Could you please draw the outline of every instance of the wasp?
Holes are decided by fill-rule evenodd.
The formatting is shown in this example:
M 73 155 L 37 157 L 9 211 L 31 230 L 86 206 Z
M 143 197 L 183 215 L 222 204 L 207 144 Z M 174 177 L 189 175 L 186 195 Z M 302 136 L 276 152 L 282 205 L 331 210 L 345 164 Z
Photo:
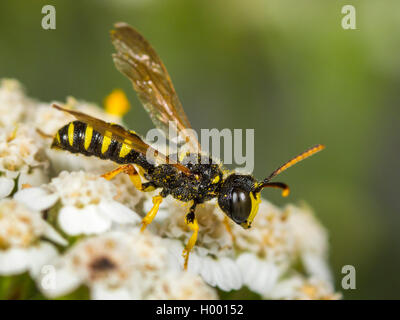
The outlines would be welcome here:
M 244 228 L 250 228 L 258 210 L 261 191 L 265 188 L 282 188 L 282 195 L 287 196 L 290 188 L 283 182 L 270 182 L 276 176 L 296 163 L 322 150 L 324 146 L 319 144 L 312 147 L 282 165 L 261 181 L 257 181 L 252 175 L 230 173 L 208 156 L 201 153 L 198 142 L 185 133 L 191 126 L 180 102 L 164 64 L 147 40 L 137 31 L 125 23 L 117 23 L 111 33 L 111 39 L 116 51 L 112 56 L 117 69 L 131 80 L 133 87 L 156 127 L 162 130 L 167 136 L 169 122 L 173 121 L 176 125 L 183 141 L 191 141 L 191 146 L 180 161 L 170 161 L 170 155 L 163 154 L 146 143 L 139 135 L 116 124 L 108 123 L 78 111 L 67 109 L 54 104 L 53 107 L 70 114 L 77 119 L 58 130 L 52 142 L 52 147 L 89 156 L 111 160 L 120 165 L 114 170 L 101 176 L 109 180 L 121 173 L 127 174 L 137 189 L 144 192 L 159 190 L 159 194 L 152 198 L 153 206 L 142 220 L 142 231 L 152 222 L 164 198 L 170 196 L 180 201 L 190 203 L 190 208 L 184 219 L 191 230 L 192 234 L 183 251 L 184 265 L 186 270 L 190 252 L 195 245 L 199 230 L 196 218 L 196 207 L 200 204 L 215 198 L 219 207 L 226 215 L 225 219 L 229 218 Z M 158 162 L 152 161 L 146 156 L 151 150 Z

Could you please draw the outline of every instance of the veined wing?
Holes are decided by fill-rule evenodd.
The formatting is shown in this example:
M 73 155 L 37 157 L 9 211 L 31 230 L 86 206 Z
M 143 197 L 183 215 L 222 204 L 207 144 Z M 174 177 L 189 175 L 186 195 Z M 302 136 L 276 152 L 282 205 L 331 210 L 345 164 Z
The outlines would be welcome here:
M 156 127 L 162 130 L 168 138 L 169 122 L 172 121 L 176 124 L 179 137 L 184 141 L 188 143 L 193 151 L 200 151 L 200 146 L 197 139 L 191 132 L 191 126 L 173 86 L 171 79 L 162 61 L 146 39 L 137 31 L 125 23 L 117 23 L 111 33 L 112 42 L 117 51 L 113 56 L 114 62 L 118 70 L 130 79 L 135 90 L 149 115 Z

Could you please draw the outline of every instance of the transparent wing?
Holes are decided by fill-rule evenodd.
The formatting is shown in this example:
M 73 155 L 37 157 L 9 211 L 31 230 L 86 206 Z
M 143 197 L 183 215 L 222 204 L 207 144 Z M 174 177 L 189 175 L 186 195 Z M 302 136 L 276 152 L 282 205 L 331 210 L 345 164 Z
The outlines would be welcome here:
M 193 150 L 199 150 L 199 145 L 198 140 L 192 133 L 184 129 L 190 129 L 191 125 L 185 113 L 173 86 L 171 79 L 162 61 L 146 39 L 137 31 L 125 23 L 117 23 L 111 33 L 112 42 L 117 51 L 113 56 L 114 62 L 118 70 L 130 79 L 135 90 L 149 115 L 156 127 L 162 130 L 168 138 L 169 121 L 175 122 L 178 132 L 179 137 L 190 144 Z

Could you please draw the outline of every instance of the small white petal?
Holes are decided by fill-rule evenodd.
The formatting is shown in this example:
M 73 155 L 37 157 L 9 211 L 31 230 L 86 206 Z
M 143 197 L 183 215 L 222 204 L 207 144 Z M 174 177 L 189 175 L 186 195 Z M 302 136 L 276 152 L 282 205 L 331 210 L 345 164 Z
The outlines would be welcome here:
M 119 288 L 111 289 L 103 285 L 99 284 L 100 285 L 96 285 L 92 286 L 91 291 L 91 299 L 96 300 L 126 300 L 139 299 L 142 297 L 136 297 L 132 296 L 130 292 L 125 288 Z
M 0 250 L 0 274 L 5 275 L 9 275 L 18 274 L 30 270 L 32 275 L 35 275 L 40 269 L 43 265 L 53 259 L 57 254 L 56 249 L 51 245 L 47 243 L 42 243 L 36 247 L 24 248 L 12 248 L 5 250 Z
M 14 195 L 14 199 L 24 204 L 29 208 L 36 211 L 41 211 L 47 209 L 51 207 L 55 204 L 58 199 L 58 194 L 50 194 L 41 188 L 37 187 L 38 188 L 33 188 L 28 188 L 20 190 Z
M 293 276 L 291 277 L 283 280 L 277 283 L 271 291 L 267 296 L 268 298 L 277 299 L 294 299 L 298 294 L 298 289 L 304 284 L 304 280 L 299 276 Z
M 224 257 L 220 259 L 219 265 L 222 269 L 223 274 L 225 277 L 226 287 L 225 289 L 220 286 L 221 289 L 227 291 L 233 290 L 237 290 L 242 286 L 243 282 L 242 275 L 240 270 L 237 264 L 231 259 Z
M 215 272 L 214 261 L 210 258 L 207 257 L 202 259 L 202 268 L 200 272 L 201 277 L 203 278 L 205 282 L 212 286 L 215 286 L 217 281 Z
M 18 274 L 24 272 L 28 269 L 30 254 L 29 248 L 25 249 L 21 248 L 12 248 L 5 250 L 0 250 L 0 275 L 9 275 Z
M 218 262 L 213 259 L 210 259 L 211 261 L 210 265 L 209 263 L 209 268 L 211 268 L 211 271 L 213 275 L 213 278 L 215 282 L 214 286 L 221 287 L 225 288 L 224 278 L 223 277 L 222 270 L 219 266 Z
M 201 275 L 205 282 L 212 286 L 216 286 L 225 291 L 236 290 L 240 288 L 243 283 L 241 271 L 239 267 L 236 262 L 229 258 L 225 257 L 220 258 L 216 260 L 207 256 L 201 256 L 194 253 L 190 255 L 188 269 L 192 273 Z
M 202 262 L 203 258 L 202 258 L 195 253 L 197 252 L 191 252 L 189 256 L 188 267 L 188 271 L 189 271 L 194 274 L 198 274 L 201 273 L 202 267 Z M 182 249 L 180 251 L 180 258 L 179 256 L 182 266 L 184 262 L 182 255 L 183 246 Z
M 47 281 L 46 277 L 51 276 L 47 274 L 43 274 L 41 278 L 37 282 L 39 289 L 47 296 L 51 298 L 56 297 L 67 294 L 73 291 L 78 288 L 82 281 L 78 275 L 67 268 L 55 268 L 56 271 L 54 281 Z
M 0 199 L 7 197 L 12 191 L 15 185 L 15 183 L 13 179 L 8 178 L 4 177 L 0 177 Z
M 278 274 L 279 276 L 278 270 L 275 265 L 268 263 L 266 263 L 261 266 L 260 264 L 259 277 L 258 281 L 253 285 L 254 290 L 265 295 L 266 294 L 268 294 L 276 283 L 278 279 Z
M 165 239 L 164 242 L 165 243 L 167 248 L 168 248 L 168 264 L 171 269 L 177 271 L 181 271 L 183 267 L 183 261 L 182 252 L 184 247 L 183 247 L 182 243 L 178 240 Z M 190 256 L 189 260 L 188 269 L 190 272 L 195 273 L 191 268 L 192 268 L 192 264 L 191 260 L 192 256 Z
M 244 284 L 248 286 L 251 290 L 258 293 L 262 295 L 267 295 L 279 279 L 280 272 L 279 268 L 273 263 L 262 260 L 255 256 L 248 253 L 246 253 L 239 256 L 237 262 L 242 273 Z
M 150 211 L 154 205 L 151 198 L 146 198 L 148 199 L 143 202 L 143 211 L 146 212 Z M 162 203 L 161 203 L 160 207 L 164 204 Z
M 64 207 L 60 210 L 58 218 L 58 222 L 60 226 L 64 231 L 70 235 L 89 234 L 97 234 L 103 232 L 107 230 L 111 227 L 111 221 L 99 214 L 98 207 L 93 205 L 89 205 L 81 209 L 79 209 L 73 206 L 68 206 Z
M 133 211 L 127 207 L 115 201 L 114 202 L 104 201 L 99 204 L 98 209 L 104 217 L 106 217 L 110 220 L 121 224 L 136 223 L 140 223 L 141 219 L 138 214 Z
M 225 276 L 223 272 L 223 270 L 218 262 L 214 260 L 212 265 L 214 276 L 215 281 L 215 285 L 225 291 L 229 291 L 229 287 L 230 287 Z
M 57 257 L 58 253 L 54 246 L 46 242 L 42 242 L 39 246 L 30 248 L 30 257 L 29 266 L 31 277 L 35 278 L 39 275 L 43 266 L 51 261 Z
M 250 283 L 257 281 L 257 260 L 253 258 L 253 255 L 248 253 L 246 254 L 247 253 L 240 255 L 238 259 L 237 258 L 237 263 L 241 271 L 244 283 L 247 285 Z
M 34 186 L 39 186 L 48 182 L 49 180 L 48 176 L 46 173 L 46 171 L 40 168 L 34 168 L 29 174 L 24 172 L 20 174 L 20 176 L 18 180 L 18 189 L 22 189 L 21 188 L 23 184 L 28 184 Z
M 332 280 L 332 275 L 327 262 L 326 259 L 325 259 L 318 254 L 310 252 L 307 252 L 302 255 L 302 258 L 305 268 L 309 274 L 323 280 L 327 281 L 328 283 L 332 283 L 333 279 Z

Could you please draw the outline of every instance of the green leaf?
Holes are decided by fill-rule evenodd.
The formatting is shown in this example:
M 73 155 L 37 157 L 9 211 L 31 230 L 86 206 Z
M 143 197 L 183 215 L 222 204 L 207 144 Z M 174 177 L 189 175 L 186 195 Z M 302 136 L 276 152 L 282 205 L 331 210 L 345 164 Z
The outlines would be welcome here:
M 18 275 L 4 276 L 0 276 L 0 299 L 5 300 L 21 300 L 30 299 L 39 293 L 35 283 L 31 278 L 28 272 Z
M 56 300 L 90 300 L 90 291 L 88 287 L 84 285 L 82 285 L 74 291 L 66 295 L 56 298 Z
M 11 197 L 18 191 L 18 187 L 20 175 L 19 173 L 18 175 L 14 180 L 14 187 L 12 191 L 9 196 L 10 197 Z

